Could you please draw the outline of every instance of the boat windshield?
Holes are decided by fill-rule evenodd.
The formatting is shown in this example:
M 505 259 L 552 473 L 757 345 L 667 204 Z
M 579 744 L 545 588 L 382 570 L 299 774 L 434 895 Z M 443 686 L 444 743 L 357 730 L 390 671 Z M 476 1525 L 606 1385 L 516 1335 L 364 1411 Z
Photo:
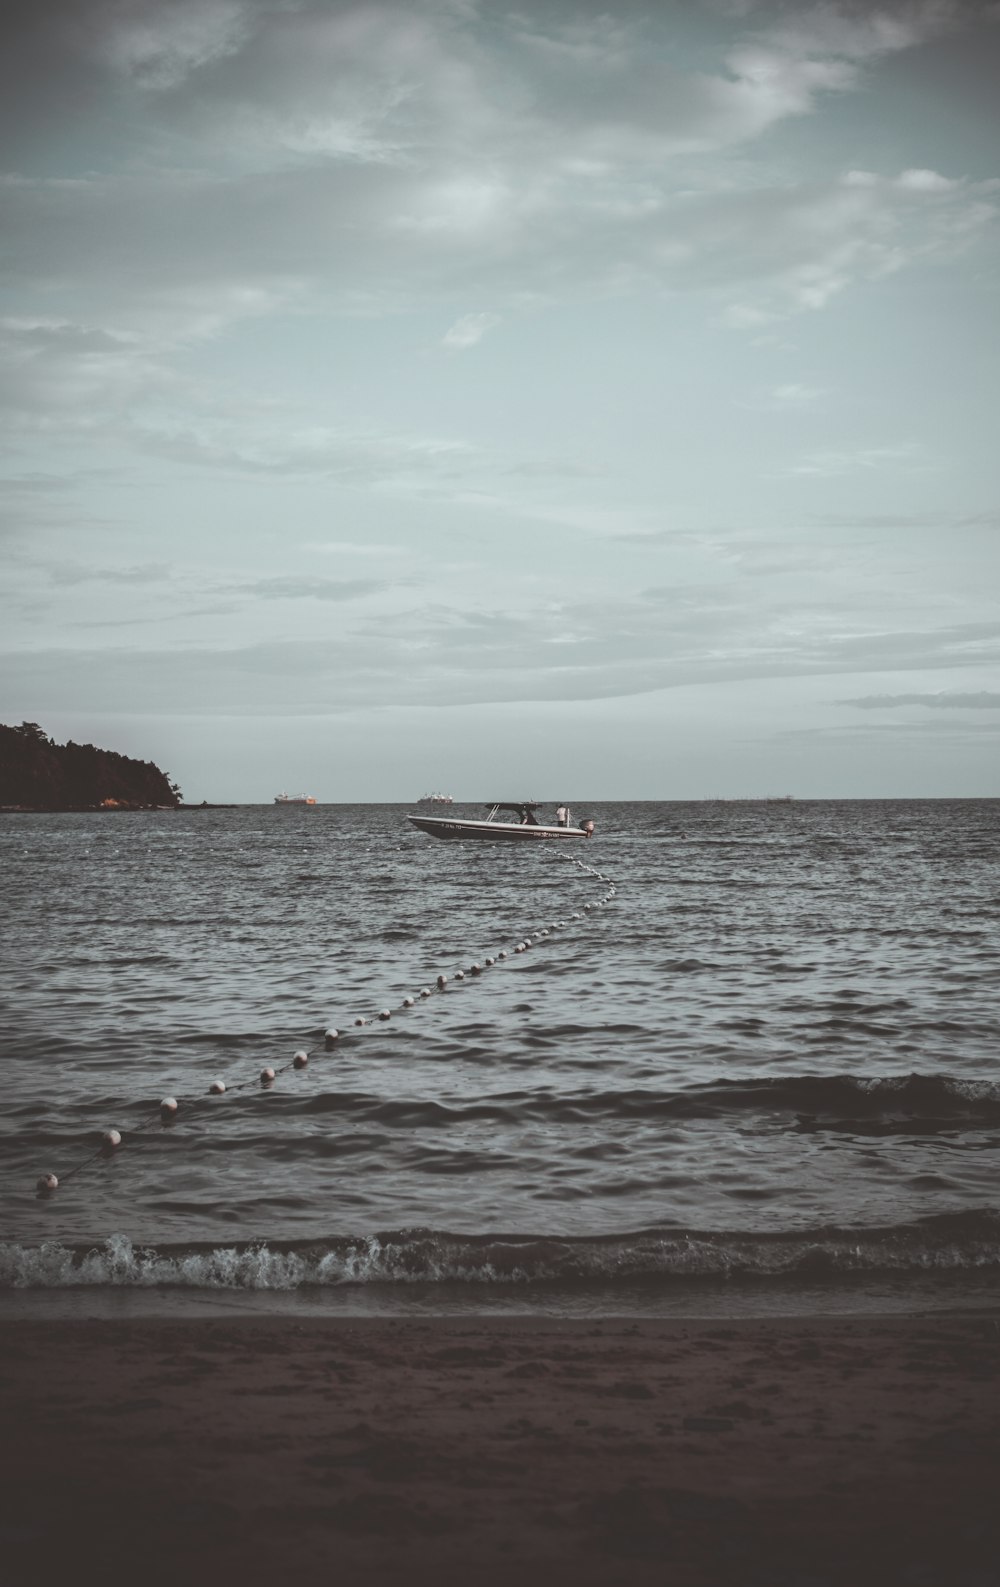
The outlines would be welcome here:
M 503 803 L 498 802 L 489 807 L 488 820 L 492 821 L 497 820 L 502 812 L 511 812 L 521 825 L 537 825 L 538 823 L 534 813 L 538 806 L 535 802 Z

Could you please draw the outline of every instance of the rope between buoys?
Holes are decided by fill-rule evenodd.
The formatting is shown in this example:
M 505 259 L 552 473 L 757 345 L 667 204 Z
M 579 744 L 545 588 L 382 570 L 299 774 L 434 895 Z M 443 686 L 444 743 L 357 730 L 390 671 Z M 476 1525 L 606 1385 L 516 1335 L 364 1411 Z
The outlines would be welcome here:
M 452 976 L 437 974 L 433 986 L 423 986 L 418 994 L 406 996 L 397 1008 L 381 1008 L 374 1014 L 355 1017 L 352 1025 L 359 1028 L 390 1020 L 394 1013 L 407 1012 L 446 988 L 453 981 L 463 981 L 467 976 L 480 977 L 485 971 L 526 952 L 534 945 L 574 921 L 586 919 L 591 910 L 611 902 L 616 895 L 616 884 L 601 871 L 573 856 L 552 853 L 549 858 L 574 865 L 586 874 L 606 884 L 608 890 L 601 898 L 564 918 L 526 931 L 516 944 L 452 972 Z M 278 1066 L 266 1065 L 256 1079 L 248 1078 L 230 1083 L 215 1079 L 209 1087 L 207 1095 L 226 1095 L 254 1089 L 269 1089 L 280 1075 L 290 1070 L 304 1069 L 312 1058 L 332 1049 L 341 1038 L 342 1030 L 331 1027 L 325 1032 L 323 1048 L 299 1048 L 289 1061 Z M 60 1186 L 98 1161 L 110 1159 L 122 1143 L 124 1133 L 112 1127 L 103 1133 L 101 1145 L 58 1177 L 52 1172 L 41 1175 L 35 1183 L 39 1198 L 47 1198 Z M 164 1099 L 128 1132 L 131 1137 L 144 1133 L 157 1124 L 167 1127 L 177 1120 L 181 1102 L 170 1096 Z M 205 1093 L 183 1100 L 186 1111 L 207 1099 Z

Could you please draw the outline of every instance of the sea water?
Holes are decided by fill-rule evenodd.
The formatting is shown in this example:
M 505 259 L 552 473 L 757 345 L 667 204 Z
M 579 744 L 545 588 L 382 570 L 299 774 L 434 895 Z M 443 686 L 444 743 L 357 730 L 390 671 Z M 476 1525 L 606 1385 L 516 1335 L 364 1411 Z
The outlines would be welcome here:
M 165 1305 L 211 1296 L 362 1308 L 492 1306 L 563 1311 L 774 1308 L 793 1290 L 811 1306 L 988 1303 L 1000 1289 L 999 801 L 752 802 L 580 804 L 598 825 L 591 841 L 501 845 L 437 841 L 409 827 L 401 805 L 0 816 L 4 926 L 0 1287 L 8 1303 L 131 1292 Z M 159 1101 L 177 1098 L 175 1121 L 161 1123 Z M 61 1180 L 54 1195 L 35 1189 L 46 1171 Z M 101 1150 L 111 1127 L 123 1144 Z

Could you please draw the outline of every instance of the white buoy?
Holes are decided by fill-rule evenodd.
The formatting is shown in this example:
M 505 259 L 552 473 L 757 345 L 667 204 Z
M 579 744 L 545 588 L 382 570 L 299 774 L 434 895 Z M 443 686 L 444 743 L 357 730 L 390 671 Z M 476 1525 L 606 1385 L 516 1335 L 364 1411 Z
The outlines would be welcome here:
M 481 966 L 477 963 L 473 963 L 470 967 L 470 974 L 474 976 L 481 974 Z
M 379 1019 L 383 1021 L 390 1019 L 391 1015 L 391 1011 L 389 1009 L 385 1009 L 379 1012 Z
M 327 1048 L 332 1047 L 338 1039 L 340 1032 L 335 1028 L 330 1028 L 325 1033 L 324 1040 Z
M 455 974 L 455 980 L 461 980 L 465 978 L 465 972 L 462 970 L 458 970 Z
M 358 1016 L 354 1021 L 354 1025 L 358 1027 L 367 1025 L 368 1021 L 365 1017 Z
M 275 1079 L 276 1073 L 274 1068 L 270 1066 L 265 1066 L 260 1073 L 260 1082 L 262 1086 L 269 1086 Z
M 178 1104 L 176 1098 L 169 1096 L 162 1099 L 159 1105 L 161 1118 L 162 1122 L 168 1122 L 176 1116 L 178 1111 Z
M 436 984 L 439 989 L 444 989 L 448 981 L 448 977 L 443 974 L 439 974 L 436 979 Z
M 36 1181 L 36 1187 L 39 1192 L 44 1193 L 50 1193 L 57 1189 L 59 1181 L 56 1175 L 50 1172 L 43 1175 Z
M 509 956 L 507 950 L 500 950 L 497 956 L 498 960 L 505 960 Z
M 421 998 L 427 998 L 432 995 L 430 987 L 424 987 L 419 994 Z
M 403 1001 L 403 1007 L 408 1008 L 414 1006 L 415 1000 L 413 996 L 406 996 Z
M 112 1150 L 120 1145 L 122 1139 L 121 1134 L 116 1128 L 112 1128 L 104 1132 L 102 1138 L 102 1142 L 105 1148 Z
M 221 1080 L 215 1080 L 210 1084 L 209 1093 L 219 1095 L 223 1094 L 226 1089 L 225 1083 Z
M 492 967 L 495 963 L 495 959 L 492 957 L 487 957 L 484 962 L 484 967 Z
M 309 1061 L 309 1056 L 306 1051 L 300 1049 L 293 1055 L 293 1067 L 297 1069 L 305 1068 Z

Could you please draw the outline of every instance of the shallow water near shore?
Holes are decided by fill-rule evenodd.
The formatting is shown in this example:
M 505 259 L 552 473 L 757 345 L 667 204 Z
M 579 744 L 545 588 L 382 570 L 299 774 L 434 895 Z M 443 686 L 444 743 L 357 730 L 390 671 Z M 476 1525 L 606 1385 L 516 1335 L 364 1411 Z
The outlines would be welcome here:
M 598 835 L 582 844 L 504 846 L 439 843 L 407 827 L 404 806 L 284 808 L 94 815 L 7 815 L 0 822 L 0 859 L 5 877 L 1 1287 L 20 1296 L 109 1291 L 288 1299 L 373 1310 L 478 1304 L 585 1313 L 591 1305 L 663 1316 L 710 1292 L 736 1312 L 795 1289 L 804 1310 L 904 1300 L 982 1304 L 1000 1271 L 1000 1081 L 996 1079 L 1000 801 L 592 804 Z M 38 1197 L 35 1180 L 49 1170 L 61 1179 L 55 1195 Z M 158 1102 L 178 1098 L 177 1122 L 161 1125 Z M 119 1150 L 100 1156 L 103 1130 L 122 1132 Z M 271 1087 L 258 1084 L 263 1065 L 280 1071 Z

